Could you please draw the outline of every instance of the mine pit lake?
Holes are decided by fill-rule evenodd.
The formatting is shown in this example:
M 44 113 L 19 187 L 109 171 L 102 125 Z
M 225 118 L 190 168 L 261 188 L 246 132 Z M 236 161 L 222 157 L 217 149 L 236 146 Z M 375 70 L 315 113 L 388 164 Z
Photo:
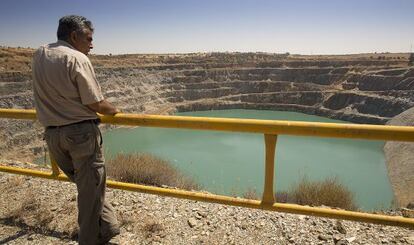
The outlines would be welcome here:
M 255 189 L 259 197 L 263 191 L 264 175 L 264 136 L 260 134 L 161 128 L 144 127 L 120 128 L 109 131 L 104 134 L 104 143 L 106 158 L 110 158 L 118 153 L 150 153 L 167 160 L 186 175 L 191 177 L 205 190 L 216 194 L 235 195 L 240 196 L 248 190 Z M 276 146 L 275 173 L 275 191 L 285 191 L 305 177 L 311 180 L 321 180 L 331 177 L 335 177 L 353 192 L 358 206 L 362 209 L 368 211 L 389 208 L 392 202 L 393 196 L 387 173 L 383 150 L 383 141 L 362 140 L 331 138 L 279 135 Z M 270 120 L 285 120 L 342 123 L 347 122 L 299 113 L 291 112 L 252 110 L 217 110 L 213 111 L 185 112 L 175 114 L 181 116 L 239 118 L 246 118 Z

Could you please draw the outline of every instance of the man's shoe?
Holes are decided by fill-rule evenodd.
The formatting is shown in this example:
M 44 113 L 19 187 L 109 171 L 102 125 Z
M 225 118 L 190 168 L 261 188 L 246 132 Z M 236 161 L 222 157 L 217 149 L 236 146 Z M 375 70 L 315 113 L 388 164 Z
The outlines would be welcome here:
M 98 244 L 101 245 L 108 244 L 111 239 L 116 236 L 120 234 L 120 229 L 118 228 L 113 228 L 109 230 L 104 234 L 100 234 L 99 238 L 98 239 Z

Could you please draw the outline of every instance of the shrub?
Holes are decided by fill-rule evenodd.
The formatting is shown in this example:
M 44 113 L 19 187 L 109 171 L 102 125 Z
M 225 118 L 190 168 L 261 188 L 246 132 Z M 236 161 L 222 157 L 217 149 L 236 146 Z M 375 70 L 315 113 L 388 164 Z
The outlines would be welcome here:
M 289 193 L 286 191 L 278 191 L 277 193 L 276 191 L 275 198 L 276 202 L 283 203 L 288 203 L 289 201 Z
M 198 190 L 199 186 L 191 179 L 182 174 L 166 160 L 157 157 L 150 154 L 145 153 L 143 154 L 118 154 L 107 162 L 107 171 L 109 176 L 116 180 L 121 181 L 156 186 L 166 186 L 189 190 Z
M 299 183 L 295 185 L 288 191 L 279 191 L 275 193 L 275 200 L 279 203 L 293 203 L 302 205 L 319 206 L 326 205 L 324 206 L 335 207 L 350 210 L 355 210 L 358 208 L 355 204 L 353 194 L 335 178 L 331 177 L 321 181 L 310 181 L 304 176 Z M 255 190 L 250 188 L 243 194 L 243 198 L 250 199 L 260 199 Z
M 348 190 L 344 185 L 339 182 L 337 178 L 328 178 L 322 181 L 316 181 L 314 182 L 310 181 L 304 176 L 301 181 L 296 185 L 290 191 L 288 195 L 288 202 L 304 205 L 319 206 L 323 205 L 332 207 L 336 207 L 349 210 L 354 210 L 357 208 L 355 204 L 354 199 L 353 193 Z
M 260 199 L 257 194 L 256 189 L 252 188 L 248 188 L 246 192 L 241 196 L 246 199 L 251 199 L 258 200 Z

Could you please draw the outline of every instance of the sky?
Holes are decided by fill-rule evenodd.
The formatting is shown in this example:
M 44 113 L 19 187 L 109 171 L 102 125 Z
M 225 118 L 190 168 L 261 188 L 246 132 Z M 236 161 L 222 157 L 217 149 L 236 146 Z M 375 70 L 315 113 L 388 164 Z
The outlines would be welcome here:
M 385 52 L 409 52 L 414 49 L 414 0 L 292 0 L 286 1 L 264 0 L 106 0 L 0 0 L 0 45 L 4 46 L 37 48 L 41 45 L 56 42 L 56 33 L 59 17 L 70 14 L 83 15 L 92 21 L 95 28 L 93 54 L 158 53 L 225 52 L 259 52 L 305 54 L 339 54 Z

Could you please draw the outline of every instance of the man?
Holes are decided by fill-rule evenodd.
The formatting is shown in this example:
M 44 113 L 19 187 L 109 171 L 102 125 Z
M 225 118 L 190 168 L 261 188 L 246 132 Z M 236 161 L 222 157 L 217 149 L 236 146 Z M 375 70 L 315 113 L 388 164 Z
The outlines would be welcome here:
M 102 150 L 102 136 L 97 124 L 99 120 L 96 112 L 108 115 L 114 115 L 120 111 L 104 99 L 101 90 L 90 61 L 86 56 L 93 47 L 92 42 L 93 28 L 91 22 L 82 16 L 72 15 L 61 17 L 57 32 L 58 42 L 40 47 L 35 53 L 33 59 L 33 90 L 38 119 L 45 128 L 45 138 L 51 154 L 65 174 L 76 184 L 78 192 L 78 204 L 79 244 L 104 244 L 119 233 L 119 226 L 114 212 L 111 206 L 105 199 L 105 193 L 106 175 Z

